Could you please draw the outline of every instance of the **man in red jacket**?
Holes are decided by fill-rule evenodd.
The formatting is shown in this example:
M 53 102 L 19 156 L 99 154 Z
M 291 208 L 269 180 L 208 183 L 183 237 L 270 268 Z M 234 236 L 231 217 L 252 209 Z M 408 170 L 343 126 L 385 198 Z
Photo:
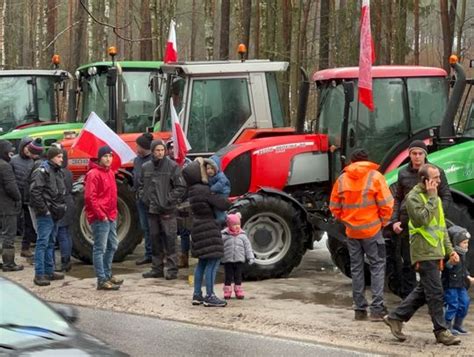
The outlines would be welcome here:
M 115 180 L 115 174 L 111 168 L 113 157 L 113 153 L 109 146 L 104 146 L 99 149 L 97 160 L 90 159 L 89 170 L 86 175 L 85 182 L 85 210 L 88 221 L 92 228 L 94 241 L 93 250 L 93 264 L 98 281 L 97 290 L 118 290 L 123 282 L 123 280 L 117 278 L 112 275 L 112 263 L 114 254 L 118 247 L 118 243 L 116 230 L 117 214 L 117 188 Z

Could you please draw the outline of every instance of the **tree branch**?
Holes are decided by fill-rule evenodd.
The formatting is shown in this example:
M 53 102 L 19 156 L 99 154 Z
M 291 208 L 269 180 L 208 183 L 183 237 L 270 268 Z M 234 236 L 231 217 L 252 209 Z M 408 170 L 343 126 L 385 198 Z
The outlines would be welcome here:
M 74 23 L 67 27 L 56 35 L 48 45 L 42 49 L 43 52 L 47 50 L 51 45 L 53 45 L 56 40 L 63 34 L 69 30 L 74 26 L 81 22 L 81 20 L 79 20 L 75 22 Z

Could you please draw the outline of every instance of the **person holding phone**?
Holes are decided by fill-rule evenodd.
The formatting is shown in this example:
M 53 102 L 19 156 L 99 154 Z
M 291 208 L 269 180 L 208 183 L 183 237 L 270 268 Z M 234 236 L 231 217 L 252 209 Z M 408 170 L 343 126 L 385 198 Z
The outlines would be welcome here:
M 395 234 L 396 258 L 398 270 L 397 273 L 400 279 L 400 287 L 398 294 L 403 298 L 407 297 L 416 285 L 416 274 L 411 262 L 410 255 L 410 249 L 408 227 L 408 215 L 405 202 L 407 195 L 419 181 L 418 172 L 421 166 L 427 163 L 427 145 L 421 140 L 415 140 L 408 147 L 410 161 L 407 166 L 401 169 L 398 174 L 398 178 L 393 188 L 394 203 L 393 212 L 391 220 L 392 224 L 392 229 Z M 444 211 L 446 213 L 452 201 L 450 190 L 443 170 L 439 168 L 440 176 L 440 182 L 437 191 L 443 206 Z
M 446 345 L 455 345 L 461 343 L 460 339 L 452 335 L 445 320 L 443 307 L 444 303 L 444 295 L 441 277 L 445 257 L 450 265 L 455 265 L 459 263 L 460 259 L 457 253 L 453 248 L 448 235 L 443 208 L 438 192 L 441 181 L 440 171 L 435 165 L 425 164 L 419 169 L 419 182 L 408 194 L 406 198 L 406 206 L 409 219 L 408 225 L 411 260 L 420 276 L 420 279 L 413 291 L 403 300 L 397 308 L 384 317 L 384 321 L 390 328 L 393 335 L 400 341 L 406 340 L 407 336 L 402 332 L 403 322 L 408 322 L 418 309 L 427 303 L 433 325 L 433 330 L 437 342 Z

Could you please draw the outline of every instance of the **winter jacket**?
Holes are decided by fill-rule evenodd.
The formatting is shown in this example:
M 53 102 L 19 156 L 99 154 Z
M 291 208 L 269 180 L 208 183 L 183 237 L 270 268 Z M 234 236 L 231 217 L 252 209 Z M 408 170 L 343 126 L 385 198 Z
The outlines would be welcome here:
M 4 140 L 0 140 L 0 216 L 11 215 L 15 215 L 19 213 L 21 209 L 21 195 L 16 182 L 14 173 L 12 168 L 8 161 L 10 160 L 9 153 L 12 149 L 12 146 L 10 142 Z
M 68 162 L 67 155 L 67 151 L 64 150 L 63 157 L 63 164 L 62 168 L 66 190 L 65 197 L 65 201 L 67 208 L 65 216 L 57 223 L 59 227 L 69 226 L 74 223 L 75 213 L 75 202 L 74 197 L 72 192 L 73 184 L 73 175 L 71 171 L 67 168 Z
M 220 228 L 214 217 L 214 208 L 221 210 L 227 210 L 230 205 L 229 201 L 223 196 L 211 193 L 210 189 L 207 183 L 207 177 L 203 161 L 198 158 L 183 169 L 183 176 L 188 186 L 188 195 L 191 207 L 193 218 L 193 222 L 191 230 L 192 240 L 191 252 L 194 257 L 202 259 L 209 258 L 222 258 L 224 253 L 223 242 Z
M 240 262 L 244 263 L 247 261 L 251 262 L 255 260 L 255 257 L 249 240 L 247 236 L 244 231 L 235 236 L 230 233 L 227 228 L 221 232 L 224 246 L 224 256 L 222 260 L 223 263 L 231 263 Z
M 133 189 L 136 193 L 137 192 L 139 187 L 139 179 L 141 175 L 142 167 L 145 163 L 151 161 L 152 157 L 151 153 L 147 155 L 142 157 L 142 156 L 137 155 L 134 160 L 133 163 Z
M 226 197 L 230 196 L 231 189 L 230 182 L 226 175 L 221 171 L 220 159 L 217 155 L 213 155 L 208 159 L 204 159 L 204 164 L 208 164 L 213 166 L 216 173 L 214 177 L 208 177 L 208 181 L 210 188 L 213 193 L 224 195 Z
M 56 221 L 60 220 L 64 215 L 66 211 L 65 197 L 66 189 L 64 181 L 64 176 L 61 167 L 50 161 L 42 161 L 38 168 L 35 168 L 31 175 L 30 188 L 30 205 L 35 212 L 36 216 L 45 216 L 51 213 L 51 217 Z
M 29 185 L 28 181 L 34 165 L 34 160 L 24 154 L 24 149 L 33 139 L 29 137 L 25 137 L 20 141 L 19 148 L 19 153 L 13 156 L 10 162 L 11 166 L 12 165 L 18 187 L 22 196 L 22 201 L 25 202 L 26 193 L 29 189 Z
M 469 288 L 470 283 L 468 278 L 469 274 L 467 269 L 466 258 L 466 254 L 459 254 L 460 262 L 455 265 L 451 265 L 447 260 L 445 263 L 445 268 L 442 273 L 442 280 L 444 289 L 457 288 Z
M 388 223 L 392 215 L 393 199 L 384 177 L 381 173 L 377 171 L 378 165 L 368 161 L 359 161 L 351 164 L 344 168 L 343 172 L 337 180 L 333 187 L 330 200 L 330 209 L 335 218 L 343 222 L 346 227 L 346 234 L 349 238 L 360 239 L 371 238 Z
M 181 200 L 185 193 L 186 189 L 186 185 L 181 174 L 181 170 L 177 164 L 166 156 L 162 159 L 158 160 L 153 159 L 142 166 L 142 171 L 139 180 L 139 197 L 148 209 L 148 212 L 154 214 L 165 214 L 174 213 L 177 205 Z
M 106 219 L 110 221 L 115 221 L 117 217 L 117 187 L 115 179 L 115 174 L 113 170 L 99 165 L 95 159 L 91 159 L 89 162 L 89 167 L 85 179 L 85 191 L 84 195 L 85 203 L 85 211 L 89 224 L 91 224 L 95 221 L 105 221 Z
M 408 214 L 406 208 L 405 200 L 407 195 L 415 185 L 419 182 L 418 169 L 413 169 L 411 161 L 407 166 L 401 169 L 398 174 L 398 179 L 395 184 L 394 203 L 393 212 L 391 220 L 394 223 L 400 221 L 406 228 L 408 223 Z M 440 167 L 439 169 L 441 177 L 441 182 L 438 188 L 438 194 L 442 201 L 444 212 L 448 212 L 449 205 L 452 203 L 452 198 L 448 183 L 444 172 Z
M 420 195 L 420 193 L 427 193 L 424 187 L 420 182 L 409 192 L 406 198 L 406 206 L 410 220 L 415 228 L 429 225 L 433 217 L 439 220 L 438 200 L 438 196 L 429 196 L 426 204 Z M 410 236 L 410 252 L 411 260 L 413 264 L 417 262 L 433 260 L 440 260 L 450 255 L 453 249 L 446 229 L 445 231 L 444 239 L 439 242 L 438 246 L 434 247 L 428 243 L 424 237 L 417 233 Z M 443 249 L 442 244 L 444 244 L 445 250 L 445 254 L 443 254 Z

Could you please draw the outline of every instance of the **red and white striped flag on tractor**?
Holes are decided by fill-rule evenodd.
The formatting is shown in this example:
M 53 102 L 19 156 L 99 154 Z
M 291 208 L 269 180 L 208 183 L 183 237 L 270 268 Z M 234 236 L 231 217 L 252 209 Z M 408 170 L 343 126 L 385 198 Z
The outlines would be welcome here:
M 72 145 L 72 149 L 76 149 L 80 150 L 93 158 L 97 158 L 99 148 L 103 146 L 107 145 L 112 149 L 113 153 L 112 169 L 115 171 L 122 166 L 122 164 L 132 161 L 136 156 L 135 152 L 123 141 L 121 137 L 108 127 L 105 123 L 95 112 L 91 112 L 87 120 L 78 137 Z
M 181 166 L 184 164 L 187 154 L 191 147 L 185 135 L 180 123 L 178 115 L 174 106 L 173 100 L 171 97 L 170 102 L 171 119 L 172 131 L 172 138 L 174 150 L 174 158 L 177 163 Z
M 359 101 L 365 105 L 370 111 L 374 110 L 372 83 L 372 65 L 375 60 L 375 53 L 371 34 L 370 15 L 370 0 L 363 0 L 361 12 L 360 41 L 359 73 L 358 89 L 359 97 Z
M 175 26 L 176 24 L 174 20 L 171 20 L 168 39 L 165 51 L 164 62 L 164 63 L 177 62 L 178 58 L 177 44 L 176 39 L 176 35 Z

